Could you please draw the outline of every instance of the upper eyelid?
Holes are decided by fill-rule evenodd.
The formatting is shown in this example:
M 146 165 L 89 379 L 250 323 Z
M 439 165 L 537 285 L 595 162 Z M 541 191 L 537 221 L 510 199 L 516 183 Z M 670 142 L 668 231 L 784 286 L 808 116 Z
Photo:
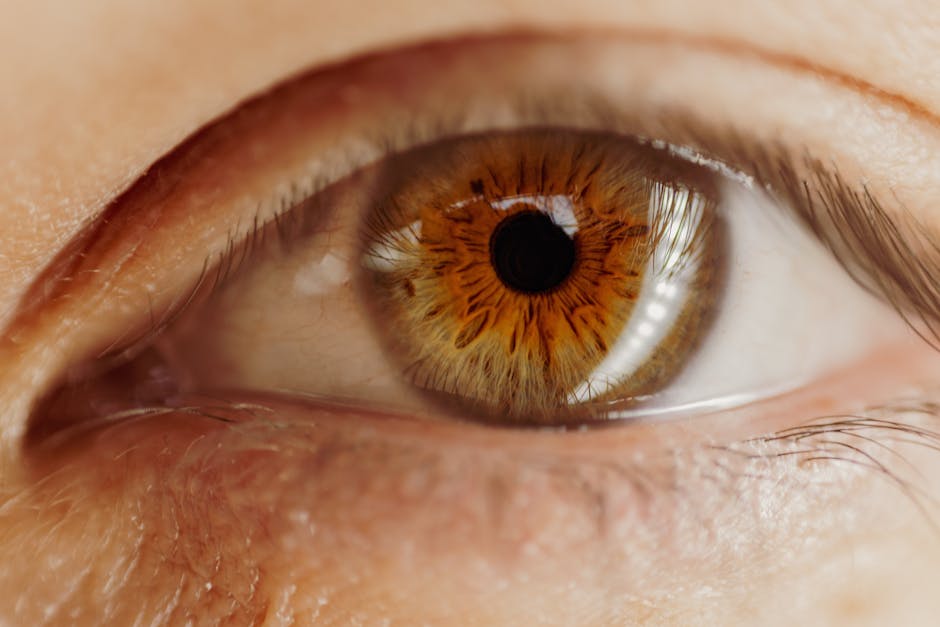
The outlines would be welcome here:
M 612 28 L 608 30 L 596 29 L 574 29 L 562 34 L 549 34 L 536 31 L 510 31 L 495 35 L 468 34 L 449 38 L 445 41 L 433 40 L 410 45 L 408 49 L 446 45 L 450 42 L 472 43 L 480 40 L 510 38 L 527 39 L 543 39 L 547 37 L 566 39 L 586 35 L 614 38 L 628 37 L 639 42 L 646 41 L 676 44 L 688 48 L 757 58 L 768 64 L 804 74 L 809 74 L 878 101 L 883 104 L 901 111 L 915 119 L 923 121 L 940 128 L 940 113 L 904 94 L 891 91 L 865 79 L 798 55 L 761 47 L 745 41 L 731 38 L 649 28 Z M 286 85 L 309 80 L 313 76 L 343 71 L 347 67 L 390 52 L 382 50 L 360 54 L 350 59 L 331 62 L 303 72 L 297 76 L 271 81 L 275 86 L 238 104 L 231 110 L 190 133 L 186 140 L 172 148 L 152 165 L 142 169 L 142 174 L 126 188 L 131 189 L 147 177 L 156 164 L 171 157 L 207 129 L 222 123 L 234 113 L 256 101 L 270 97 Z M 93 230 L 110 208 L 120 203 L 123 193 L 91 219 L 85 231 Z M 75 242 L 70 241 L 61 248 L 66 249 Z
M 600 29 L 576 29 L 563 34 L 548 34 L 535 31 L 508 32 L 497 35 L 466 35 L 442 41 L 423 42 L 409 46 L 408 50 L 445 45 L 454 42 L 472 43 L 480 40 L 512 38 L 525 39 L 543 39 L 547 37 L 566 39 L 587 34 L 602 37 L 620 38 L 627 36 L 637 41 L 650 41 L 676 44 L 684 47 L 742 56 L 752 56 L 766 63 L 800 73 L 813 75 L 899 110 L 917 120 L 924 121 L 940 129 L 940 113 L 903 94 L 890 91 L 862 78 L 813 61 L 804 57 L 754 45 L 749 42 L 724 37 L 685 33 L 661 29 Z M 126 188 L 130 191 L 151 176 L 158 164 L 170 160 L 206 131 L 224 123 L 228 118 L 257 101 L 275 97 L 280 90 L 293 84 L 308 81 L 318 75 L 334 73 L 388 53 L 388 50 L 366 53 L 348 60 L 325 64 L 283 81 L 273 81 L 276 86 L 239 104 L 232 110 L 191 133 L 186 140 L 174 147 L 152 165 L 144 169 L 142 174 Z M 79 241 L 87 238 L 89 233 L 97 230 L 113 208 L 121 205 L 126 192 L 119 196 L 90 221 L 83 231 L 63 246 L 62 251 L 74 249 Z M 23 301 L 27 303 L 31 300 L 27 294 Z M 38 277 L 37 283 L 43 281 L 44 277 Z
M 207 148 L 204 140 L 206 136 L 226 129 L 229 120 L 243 115 L 258 103 L 268 103 L 279 96 L 284 89 L 294 89 L 310 80 L 315 80 L 324 75 L 342 73 L 345 66 L 339 66 L 315 72 L 312 76 L 302 77 L 237 109 L 234 113 L 209 126 L 172 152 L 132 186 L 128 192 L 112 205 L 104 219 L 91 232 L 91 239 L 102 235 L 114 238 L 120 229 L 114 226 L 125 219 L 132 223 L 130 214 L 142 208 L 134 203 L 141 200 L 133 195 L 142 188 L 164 185 L 166 177 L 178 177 L 185 180 L 187 159 L 192 163 L 195 157 L 191 153 L 200 151 L 211 156 L 212 150 Z M 71 257 L 60 258 L 59 276 L 67 281 L 59 285 L 60 289 L 70 290 L 76 286 L 75 279 L 68 271 L 62 272 L 62 268 L 85 267 L 87 277 L 93 278 L 102 269 L 83 264 L 84 256 L 91 250 L 87 245 L 91 240 L 87 239 L 82 242 L 86 246 L 76 246 Z M 432 133 L 448 120 L 444 119 L 421 127 L 416 125 L 401 132 L 406 136 L 389 141 L 380 137 L 371 139 L 373 146 L 382 145 L 389 149 L 405 148 L 396 144 L 418 141 L 422 133 Z M 308 180 L 291 193 L 283 194 L 270 201 L 284 209 L 298 200 L 297 189 L 301 195 L 316 191 L 318 186 Z M 33 304 L 47 301 L 50 296 L 49 280 L 55 276 L 47 273 L 34 284 Z M 333 161 L 333 168 L 349 170 L 363 164 L 347 154 Z M 598 107 L 591 113 L 596 121 L 603 122 L 608 113 L 602 107 Z M 423 50 L 419 48 L 389 54 L 419 54 Z M 28 319 L 30 312 L 28 308 L 21 311 L 17 320 Z M 327 175 L 318 181 L 319 186 L 332 182 Z M 337 164 L 342 160 L 347 161 L 343 167 Z M 99 241 L 95 251 L 101 254 Z
M 628 32 L 632 39 L 675 43 L 683 46 L 739 55 L 752 55 L 767 63 L 818 76 L 865 95 L 873 97 L 890 106 L 902 109 L 914 117 L 940 126 L 940 116 L 917 102 L 901 94 L 890 92 L 862 79 L 816 63 L 802 57 L 762 48 L 740 41 L 725 38 L 649 29 L 638 29 Z M 172 149 L 144 172 L 139 178 L 128 186 L 128 192 L 145 183 L 148 179 L 165 172 L 159 165 L 172 160 L 175 155 L 186 151 L 187 147 L 209 130 L 225 125 L 226 120 L 257 101 L 276 98 L 279 91 L 296 83 L 307 82 L 318 75 L 341 72 L 348 66 L 368 62 L 372 57 L 381 56 L 386 52 L 380 51 L 348 61 L 331 64 L 309 71 L 241 104 L 232 111 L 195 132 L 185 141 Z M 113 202 L 75 238 L 62 247 L 65 252 L 72 248 L 77 256 L 76 243 L 83 242 L 82 250 L 87 249 L 89 234 L 99 231 L 102 223 L 115 218 L 115 209 L 135 210 L 123 202 L 128 195 L 126 191 Z M 559 36 L 533 32 L 524 32 L 494 36 L 466 36 L 465 43 L 488 39 L 519 38 L 540 39 Z M 623 29 L 615 31 L 592 31 L 592 35 L 624 37 Z M 447 41 L 416 44 L 412 49 L 448 45 Z M 373 144 L 390 144 L 386 148 L 390 151 L 395 147 L 381 138 L 373 138 Z M 45 284 L 50 277 L 47 273 L 35 282 Z M 567 39 L 578 35 L 564 34 L 561 38 Z M 29 304 L 32 299 L 27 295 L 22 301 Z M 363 164 L 354 162 L 353 168 Z M 322 180 L 320 186 L 330 181 Z M 51 266 L 62 266 L 54 262 Z

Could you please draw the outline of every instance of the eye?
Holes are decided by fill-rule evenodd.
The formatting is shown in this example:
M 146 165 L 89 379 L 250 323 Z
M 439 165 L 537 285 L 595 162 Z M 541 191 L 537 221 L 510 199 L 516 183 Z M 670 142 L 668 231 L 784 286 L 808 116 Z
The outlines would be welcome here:
M 356 403 L 364 400 L 404 411 L 448 414 L 510 424 L 565 424 L 590 422 L 699 406 L 728 406 L 794 387 L 876 347 L 879 338 L 860 348 L 853 338 L 885 309 L 856 286 L 795 222 L 796 216 L 747 183 L 632 138 L 611 133 L 542 128 L 446 138 L 381 160 L 304 203 L 269 230 L 260 230 L 240 271 L 159 339 L 160 354 L 188 392 L 231 389 L 273 390 Z M 772 293 L 790 294 L 800 309 L 782 307 L 779 299 L 757 303 L 751 293 L 762 284 Z M 779 355 L 775 369 L 764 369 L 754 347 Z M 785 351 L 794 338 L 816 347 L 817 353 Z M 829 318 L 844 311 L 842 334 L 829 330 Z M 708 342 L 714 320 L 725 337 Z M 811 273 L 791 266 L 795 257 L 811 265 Z M 727 344 L 737 347 L 737 354 L 720 354 Z M 718 370 L 723 380 L 704 376 Z
M 280 222 L 273 244 L 252 252 L 250 270 L 162 339 L 161 345 L 193 389 L 257 388 L 384 403 L 413 410 L 420 406 L 406 387 L 430 391 L 443 408 L 510 422 L 558 423 L 604 419 L 697 405 L 729 405 L 793 387 L 865 353 L 854 338 L 878 319 L 883 307 L 858 289 L 783 208 L 744 183 L 622 136 L 552 129 L 452 138 L 384 159 L 370 170 L 340 183 L 322 199 L 302 208 L 316 228 L 299 238 Z M 721 319 L 722 344 L 734 346 L 735 353 L 707 341 L 714 317 Z M 327 345 L 333 348 L 326 373 L 315 363 Z M 677 390 L 670 386 L 692 360 L 698 362 Z M 841 333 L 832 332 L 828 320 L 843 311 Z M 343 315 L 335 301 L 367 312 Z M 778 356 L 774 368 L 760 363 L 767 352 Z M 802 350 L 786 350 L 796 337 Z M 357 359 L 343 360 L 351 346 Z M 739 268 L 728 282 L 728 267 Z
M 315 104 L 337 110 L 323 91 L 296 89 L 260 100 L 196 141 L 179 159 L 198 168 L 227 141 L 256 193 L 271 199 L 272 180 L 287 191 L 249 212 L 250 228 L 236 227 L 226 250 L 204 258 L 198 282 L 179 281 L 152 300 L 145 339 L 112 338 L 105 351 L 133 373 L 137 401 L 168 394 L 220 393 L 233 389 L 285 393 L 335 402 L 383 406 L 396 411 L 512 424 L 563 425 L 735 406 L 797 388 L 881 349 L 905 333 L 892 312 L 843 272 L 859 264 L 827 253 L 839 248 L 828 205 L 797 198 L 813 168 L 784 147 L 755 145 L 731 130 L 716 131 L 690 113 L 673 111 L 645 121 L 615 106 L 590 84 L 552 110 L 492 91 L 503 83 L 480 88 L 462 115 L 417 128 L 400 121 L 404 110 L 391 105 L 369 128 L 398 120 L 405 130 L 385 140 L 384 154 L 356 141 L 317 153 L 316 146 L 331 136 L 320 129 L 279 144 L 262 139 L 293 123 L 292 112 Z M 142 197 L 181 193 L 188 186 L 220 188 L 216 174 L 201 179 L 175 164 L 160 185 L 135 189 Z M 542 103 L 556 92 L 538 84 L 526 96 Z M 232 169 L 223 175 L 236 195 L 241 184 Z M 89 381 L 88 367 L 78 367 L 69 378 Z M 241 148 L 231 125 L 246 128 Z M 324 179 L 294 173 L 314 168 Z M 210 222 L 201 232 L 219 232 Z M 817 224 L 815 235 L 802 225 Z
M 362 261 L 366 270 L 363 290 L 381 324 L 377 330 L 402 370 L 419 387 L 478 407 L 482 413 L 511 420 L 557 421 L 586 404 L 627 403 L 653 395 L 672 379 L 708 324 L 721 276 L 721 228 L 706 186 L 667 169 L 677 161 L 619 136 L 547 130 L 448 140 L 416 151 L 389 167 L 403 173 L 378 190 L 380 202 L 367 212 Z M 657 321 L 647 315 L 650 308 L 663 312 Z

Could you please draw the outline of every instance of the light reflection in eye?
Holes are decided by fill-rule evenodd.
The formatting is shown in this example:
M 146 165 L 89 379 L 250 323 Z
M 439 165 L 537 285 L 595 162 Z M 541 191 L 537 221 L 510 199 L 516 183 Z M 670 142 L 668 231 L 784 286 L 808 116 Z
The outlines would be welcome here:
M 637 309 L 606 357 L 568 397 L 571 403 L 583 403 L 609 394 L 618 384 L 624 373 L 636 372 L 654 353 L 674 328 L 683 310 L 674 303 L 697 297 L 695 284 L 697 276 L 695 260 L 689 258 L 698 252 L 695 247 L 706 212 L 707 201 L 700 195 L 685 187 L 676 187 L 653 182 L 650 200 L 650 213 L 660 235 L 661 245 L 653 247 L 637 302 Z M 676 219 L 671 219 L 664 207 L 685 207 L 683 213 Z M 724 263 L 713 257 L 705 259 L 705 263 Z
M 293 286 L 295 293 L 299 296 L 313 296 L 331 293 L 340 286 L 349 282 L 351 278 L 351 270 L 346 262 L 333 254 L 327 254 L 321 259 L 299 268 L 294 276 Z

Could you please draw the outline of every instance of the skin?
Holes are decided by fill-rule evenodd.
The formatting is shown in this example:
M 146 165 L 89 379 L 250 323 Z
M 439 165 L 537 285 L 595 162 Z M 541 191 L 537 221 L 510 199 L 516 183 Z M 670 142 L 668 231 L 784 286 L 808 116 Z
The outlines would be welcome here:
M 88 434 L 74 433 L 61 449 L 22 446 L 29 409 L 70 357 L 59 322 L 91 316 L 79 308 L 23 319 L 20 300 L 65 245 L 154 162 L 194 131 L 253 95 L 299 72 L 363 53 L 470 32 L 497 32 L 508 28 L 638 30 L 753 48 L 881 104 L 907 135 L 859 131 L 858 137 L 806 124 L 806 143 L 882 174 L 872 187 L 889 189 L 927 225 L 935 224 L 939 185 L 929 157 L 940 150 L 936 127 L 940 114 L 940 14 L 929 0 L 808 1 L 775 5 L 733 0 L 714 2 L 355 2 L 327 8 L 320 3 L 277 1 L 238 10 L 229 2 L 89 2 L 0 4 L 0 72 L 5 84 L 0 104 L 0 203 L 0 319 L 4 336 L 0 372 L 3 480 L 0 519 L 0 623 L 135 624 L 501 624 L 931 624 L 940 606 L 931 584 L 940 568 L 940 549 L 930 497 L 940 488 L 940 459 L 921 444 L 866 445 L 850 460 L 881 464 L 874 473 L 854 464 L 825 464 L 792 450 L 831 451 L 832 442 L 857 443 L 827 432 L 755 443 L 751 438 L 796 426 L 798 419 L 884 402 L 916 384 L 930 387 L 934 353 L 913 339 L 895 343 L 785 401 L 742 411 L 743 423 L 722 417 L 579 434 L 508 432 L 446 422 L 431 423 L 240 394 L 226 400 L 252 403 L 251 408 L 214 407 L 239 428 L 204 417 L 206 399 L 186 399 L 194 411 L 175 411 Z M 795 126 L 804 112 L 781 107 L 748 115 L 768 134 Z M 888 416 L 904 424 L 930 430 L 930 412 L 892 411 Z M 90 335 L 124 324 L 116 314 L 77 329 Z M 166 215 L 187 215 L 186 198 L 171 198 Z M 719 458 L 702 443 L 735 448 L 742 455 Z M 701 92 L 703 104 L 736 96 Z M 903 143 L 908 135 L 920 138 L 916 150 Z M 622 481 L 622 473 L 656 480 Z M 145 280 L 138 267 L 128 286 Z

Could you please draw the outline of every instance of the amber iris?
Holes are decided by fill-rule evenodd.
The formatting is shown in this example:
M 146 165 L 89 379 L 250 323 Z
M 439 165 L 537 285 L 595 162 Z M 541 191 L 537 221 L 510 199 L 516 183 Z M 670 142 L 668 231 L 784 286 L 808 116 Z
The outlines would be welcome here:
M 651 158 L 651 150 L 621 137 L 561 130 L 536 130 L 454 138 L 400 156 L 363 230 L 363 263 L 366 295 L 376 308 L 379 333 L 411 382 L 421 388 L 465 403 L 496 419 L 544 424 L 562 420 L 582 401 L 593 375 L 621 342 L 644 286 L 651 282 L 656 248 L 665 244 L 667 228 L 683 209 L 672 195 L 674 206 L 656 209 L 655 186 L 667 175 Z M 587 394 L 595 403 L 648 393 L 675 374 L 677 358 L 689 351 L 675 343 L 692 345 L 694 308 L 680 302 L 682 330 L 669 334 L 671 344 L 614 379 L 605 375 L 604 388 Z M 697 290 L 705 286 L 711 274 L 707 271 L 692 275 Z M 695 235 L 696 248 L 709 238 Z M 707 258 L 696 249 L 697 264 Z

